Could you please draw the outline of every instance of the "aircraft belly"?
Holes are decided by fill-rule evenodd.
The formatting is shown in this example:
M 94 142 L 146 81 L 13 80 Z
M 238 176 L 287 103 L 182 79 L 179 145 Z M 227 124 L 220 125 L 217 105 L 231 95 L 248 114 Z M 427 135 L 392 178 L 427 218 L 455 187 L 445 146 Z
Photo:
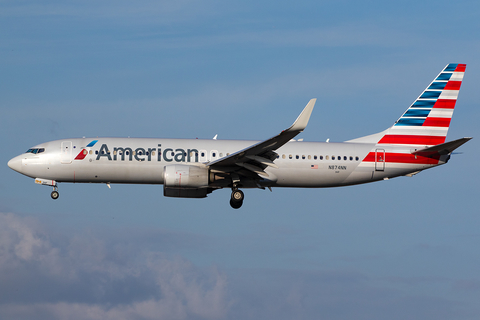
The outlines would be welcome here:
M 307 166 L 303 168 L 295 168 L 295 170 L 287 168 L 282 168 L 275 172 L 278 178 L 276 184 L 277 187 L 308 187 L 312 188 L 319 187 L 325 187 L 336 186 L 343 183 L 343 182 L 353 170 L 345 168 L 341 169 L 322 164 L 317 166 Z

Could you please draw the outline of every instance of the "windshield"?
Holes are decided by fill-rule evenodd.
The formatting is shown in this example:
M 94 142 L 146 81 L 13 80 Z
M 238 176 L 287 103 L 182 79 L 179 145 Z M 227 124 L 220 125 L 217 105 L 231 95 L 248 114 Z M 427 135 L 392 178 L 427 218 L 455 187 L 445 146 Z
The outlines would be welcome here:
M 26 153 L 31 153 L 35 154 L 44 152 L 45 150 L 45 148 L 34 148 L 36 149 L 31 148 L 33 149 L 28 149 Z

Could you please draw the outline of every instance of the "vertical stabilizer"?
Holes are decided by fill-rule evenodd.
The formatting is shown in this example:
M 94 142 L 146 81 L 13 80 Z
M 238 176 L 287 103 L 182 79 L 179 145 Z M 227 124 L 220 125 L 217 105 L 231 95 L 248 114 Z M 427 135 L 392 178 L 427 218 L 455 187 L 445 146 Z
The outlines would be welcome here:
M 437 145 L 445 142 L 446 137 L 466 67 L 466 64 L 449 64 L 443 70 L 422 93 L 406 111 L 395 123 L 393 126 L 383 132 L 369 136 L 348 141 L 350 142 L 368 142 L 381 144 L 398 145 L 412 145 L 426 147 Z

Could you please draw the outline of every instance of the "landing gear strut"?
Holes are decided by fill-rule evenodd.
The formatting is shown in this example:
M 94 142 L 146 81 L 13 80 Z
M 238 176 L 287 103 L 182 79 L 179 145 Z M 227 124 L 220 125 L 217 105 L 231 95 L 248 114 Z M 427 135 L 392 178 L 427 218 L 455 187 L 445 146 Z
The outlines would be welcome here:
M 236 188 L 232 188 L 232 192 L 230 202 L 231 207 L 235 209 L 237 209 L 241 207 L 243 203 L 244 197 L 244 193 L 240 190 Z
M 55 185 L 54 189 L 51 194 L 51 198 L 55 200 L 58 199 L 59 195 L 58 189 Z

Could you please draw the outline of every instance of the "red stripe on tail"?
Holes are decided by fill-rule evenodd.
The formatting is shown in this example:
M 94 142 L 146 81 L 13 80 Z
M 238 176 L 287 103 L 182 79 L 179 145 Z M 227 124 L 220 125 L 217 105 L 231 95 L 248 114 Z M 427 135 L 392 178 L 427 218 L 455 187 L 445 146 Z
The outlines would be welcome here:
M 445 90 L 459 90 L 461 86 L 462 81 L 448 81 L 444 89 Z
M 386 135 L 377 143 L 382 144 L 406 144 L 411 145 L 409 144 L 416 145 L 435 145 L 440 144 L 445 142 L 445 136 L 430 136 L 408 135 Z
M 434 127 L 449 127 L 451 120 L 451 118 L 441 118 L 427 117 L 423 125 L 423 126 Z
M 452 100 L 446 99 L 438 99 L 435 103 L 433 107 L 434 108 L 435 108 L 454 109 L 456 101 L 457 100 L 451 99 Z
M 466 64 L 458 64 L 456 68 L 455 72 L 465 72 L 466 66 Z

